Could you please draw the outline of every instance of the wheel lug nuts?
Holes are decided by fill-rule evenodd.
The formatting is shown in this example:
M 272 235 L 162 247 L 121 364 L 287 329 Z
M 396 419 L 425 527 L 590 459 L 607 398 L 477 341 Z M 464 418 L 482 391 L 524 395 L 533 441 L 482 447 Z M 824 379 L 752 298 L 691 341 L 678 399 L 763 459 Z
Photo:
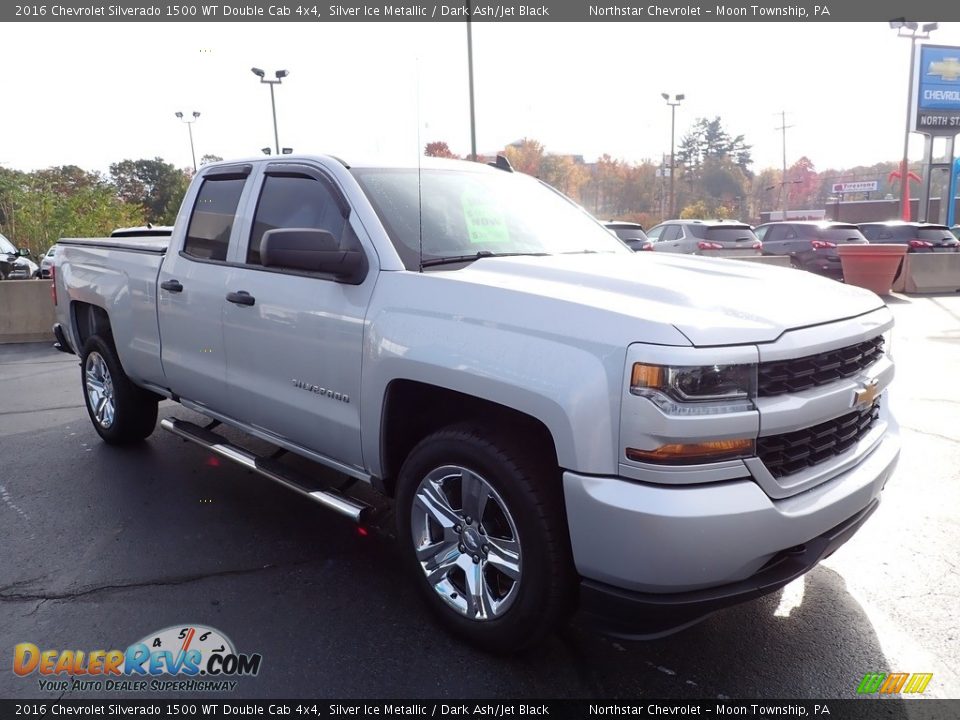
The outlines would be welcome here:
M 462 532 L 462 527 L 458 524 L 459 525 L 455 525 L 454 528 L 455 532 L 459 533 Z
M 467 516 L 465 520 L 468 525 L 472 524 L 472 518 L 468 516 Z
M 463 544 L 459 544 L 458 547 L 459 552 L 464 553 L 465 551 L 465 547 Z
M 484 555 L 488 554 L 489 550 L 489 546 L 487 545 L 483 545 L 482 547 L 482 551 L 484 554 Z
M 480 558 L 478 555 L 474 555 L 473 558 L 474 565 L 475 564 L 479 564 L 480 560 Z

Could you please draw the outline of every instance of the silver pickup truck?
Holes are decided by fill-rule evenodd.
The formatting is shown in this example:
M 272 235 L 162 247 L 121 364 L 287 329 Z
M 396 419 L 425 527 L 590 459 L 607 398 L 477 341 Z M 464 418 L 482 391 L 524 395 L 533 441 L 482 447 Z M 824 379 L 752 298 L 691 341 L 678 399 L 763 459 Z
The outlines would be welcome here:
M 61 240 L 54 275 L 58 346 L 80 356 L 82 388 L 93 427 L 107 443 L 140 442 L 154 431 L 160 399 L 170 399 L 211 419 L 206 427 L 165 417 L 160 426 L 363 523 L 370 505 L 308 473 L 296 472 L 278 454 L 292 452 L 388 495 L 410 575 L 443 624 L 474 643 L 502 652 L 531 645 L 574 610 L 624 636 L 651 637 L 687 626 L 718 609 L 777 590 L 812 567 L 850 537 L 874 510 L 899 455 L 898 431 L 886 395 L 895 370 L 890 356 L 891 313 L 875 294 L 793 270 L 738 261 L 633 252 L 574 204 L 541 182 L 498 165 L 432 160 L 410 166 L 351 166 L 331 156 L 289 156 L 207 165 L 194 178 L 170 236 Z M 220 423 L 274 445 L 279 453 L 260 456 L 214 431 Z

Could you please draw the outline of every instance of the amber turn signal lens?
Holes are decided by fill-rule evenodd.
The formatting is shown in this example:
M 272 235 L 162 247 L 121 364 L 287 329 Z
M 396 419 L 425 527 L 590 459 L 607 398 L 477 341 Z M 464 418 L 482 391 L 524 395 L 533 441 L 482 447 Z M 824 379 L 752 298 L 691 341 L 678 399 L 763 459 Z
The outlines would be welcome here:
M 651 451 L 626 448 L 625 452 L 628 459 L 643 462 L 651 462 L 663 464 L 691 464 L 739 458 L 754 454 L 755 442 L 752 438 L 722 440 L 685 444 L 668 444 Z
M 651 365 L 640 363 L 635 363 L 632 368 L 631 385 L 632 388 L 662 388 L 664 381 L 664 367 L 655 365 Z

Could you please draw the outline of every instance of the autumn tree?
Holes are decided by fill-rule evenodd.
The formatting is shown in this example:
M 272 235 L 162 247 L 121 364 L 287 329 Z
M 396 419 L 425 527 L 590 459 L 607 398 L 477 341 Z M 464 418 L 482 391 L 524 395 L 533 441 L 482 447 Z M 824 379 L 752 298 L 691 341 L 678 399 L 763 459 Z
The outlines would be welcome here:
M 541 171 L 541 163 L 544 157 L 544 146 L 534 139 L 524 138 L 509 145 L 504 149 L 503 154 L 509 161 L 512 166 L 516 171 L 535 176 L 539 176 Z
M 561 155 L 547 154 L 540 160 L 540 179 L 566 195 L 576 200 L 580 199 L 582 186 L 589 181 L 589 174 L 582 163 L 577 163 L 570 155 Z
M 429 157 L 434 157 L 455 159 L 459 159 L 461 157 L 453 153 L 446 142 L 442 141 L 435 141 L 426 144 L 424 154 Z
M 815 170 L 813 162 L 804 155 L 787 170 L 787 175 L 785 179 L 787 183 L 788 200 L 790 208 L 812 208 L 817 202 L 820 190 L 819 175 Z
M 201 167 L 210 163 L 218 162 L 223 160 L 223 157 L 215 154 L 204 154 L 201 158 L 200 163 L 199 163 Z

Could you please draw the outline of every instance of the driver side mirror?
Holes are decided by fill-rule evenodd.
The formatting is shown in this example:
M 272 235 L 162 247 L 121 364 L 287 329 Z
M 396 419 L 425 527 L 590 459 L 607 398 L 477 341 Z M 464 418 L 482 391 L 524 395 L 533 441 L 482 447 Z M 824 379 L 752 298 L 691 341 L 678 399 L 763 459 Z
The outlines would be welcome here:
M 20 247 L 17 252 L 17 255 L 21 257 L 30 257 L 32 254 L 29 249 L 25 247 Z
M 367 266 L 365 256 L 360 249 L 343 249 L 329 231 L 309 228 L 279 228 L 264 232 L 260 247 L 260 258 L 263 266 L 294 269 L 325 273 L 329 273 L 339 280 L 351 284 L 360 284 L 366 275 Z

